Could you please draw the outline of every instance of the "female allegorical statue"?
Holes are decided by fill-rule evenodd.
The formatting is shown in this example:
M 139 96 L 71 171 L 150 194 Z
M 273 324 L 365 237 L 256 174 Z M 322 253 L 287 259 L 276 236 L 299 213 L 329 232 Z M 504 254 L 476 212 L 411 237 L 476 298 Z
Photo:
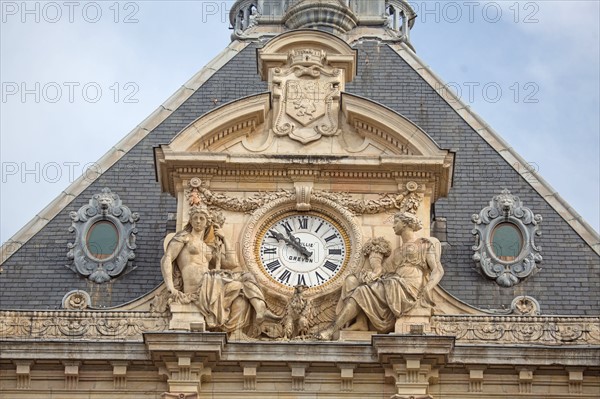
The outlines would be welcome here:
M 218 230 L 219 224 L 214 222 L 208 209 L 203 205 L 195 205 L 190 208 L 188 225 L 181 231 L 177 232 L 167 246 L 161 262 L 162 273 L 168 290 L 171 294 L 171 300 L 181 303 L 194 303 L 204 317 L 208 328 L 227 332 L 238 331 L 252 323 L 252 308 L 255 312 L 254 323 L 261 324 L 265 317 L 277 319 L 266 307 L 264 296 L 250 273 L 240 272 L 235 253 L 225 238 Z
M 443 269 L 440 261 L 441 253 L 441 244 L 436 238 L 416 238 L 414 232 L 423 228 L 420 221 L 413 213 L 406 212 L 395 214 L 393 227 L 395 234 L 401 236 L 402 244 L 388 257 L 382 262 L 383 257 L 389 255 L 389 244 L 382 238 L 373 239 L 365 245 L 371 270 L 363 270 L 358 277 L 353 275 L 347 277 L 338 306 L 337 317 L 330 327 L 321 332 L 320 337 L 328 340 L 338 331 L 349 323 L 355 321 L 348 329 L 355 330 L 369 330 L 369 324 L 380 333 L 387 333 L 394 330 L 396 320 L 415 307 L 432 307 L 431 291 L 443 277 Z

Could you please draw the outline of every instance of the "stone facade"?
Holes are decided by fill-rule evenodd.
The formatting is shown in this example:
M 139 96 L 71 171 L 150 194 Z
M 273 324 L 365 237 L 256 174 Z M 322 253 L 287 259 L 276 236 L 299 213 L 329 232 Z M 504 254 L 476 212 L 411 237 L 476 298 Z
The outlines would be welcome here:
M 107 171 L 90 184 L 76 183 L 44 215 L 3 247 L 0 323 L 0 392 L 12 398 L 48 397 L 191 398 L 380 398 L 595 397 L 600 389 L 600 316 L 597 233 L 576 221 L 539 180 L 526 180 L 500 139 L 453 100 L 440 95 L 411 49 L 412 10 L 406 1 L 288 2 L 239 0 L 231 13 L 235 42 L 205 70 L 189 81 L 194 93 L 181 93 L 122 142 L 123 150 L 102 159 Z M 116 240 L 117 249 L 97 254 L 81 243 L 79 248 L 99 269 L 68 266 L 67 246 L 73 239 L 70 213 L 83 209 L 98 192 L 112 192 L 136 214 L 123 220 L 129 239 Z M 473 256 L 473 213 L 487 220 L 490 209 L 519 226 L 531 245 L 516 255 L 515 278 L 502 285 L 478 272 Z M 518 197 L 518 204 L 485 208 L 505 188 Z M 94 279 L 83 276 L 102 269 L 112 255 L 123 268 Z M 92 217 L 109 217 L 99 202 Z M 79 240 L 86 240 L 89 227 L 77 227 Z M 541 267 L 527 263 L 530 250 Z M 237 79 L 235 94 L 224 82 Z M 140 166 L 133 174 L 123 169 L 133 163 Z M 444 220 L 445 231 L 430 228 Z M 520 261 L 532 269 L 522 274 Z M 498 256 L 497 265 L 511 264 Z M 265 44 L 259 39 L 277 35 Z M 329 234 L 318 234 L 323 225 Z

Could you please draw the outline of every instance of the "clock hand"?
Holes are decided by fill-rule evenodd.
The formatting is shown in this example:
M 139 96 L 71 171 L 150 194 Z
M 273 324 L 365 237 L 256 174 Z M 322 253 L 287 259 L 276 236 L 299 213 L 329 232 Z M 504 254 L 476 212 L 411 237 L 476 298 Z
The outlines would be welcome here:
M 273 238 L 274 238 L 278 241 L 283 241 L 287 243 L 288 241 L 288 239 L 282 234 L 278 232 L 273 230 L 269 230 L 269 232 Z
M 295 237 L 291 232 L 287 233 L 291 241 L 290 240 L 291 245 L 303 255 L 307 258 L 309 258 L 312 256 L 312 252 L 308 250 L 307 249 L 307 248 L 303 246 L 300 239 Z
M 306 248 L 301 245 L 300 239 L 297 238 L 290 233 L 288 233 L 291 239 L 286 238 L 283 234 L 273 230 L 269 230 L 272 237 L 279 241 L 284 241 L 288 245 L 292 246 L 304 256 L 309 259 L 311 255 L 312 257 L 312 252 L 308 251 Z

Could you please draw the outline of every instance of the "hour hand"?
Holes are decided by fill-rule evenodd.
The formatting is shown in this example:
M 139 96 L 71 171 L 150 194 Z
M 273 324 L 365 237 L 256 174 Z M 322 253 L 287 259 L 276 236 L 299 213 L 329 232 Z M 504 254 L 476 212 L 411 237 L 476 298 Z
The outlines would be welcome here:
M 270 233 L 272 238 L 276 239 L 278 241 L 283 241 L 288 245 L 290 245 L 298 249 L 297 246 L 298 244 L 292 240 L 291 240 L 284 235 L 274 230 L 269 230 L 269 234 Z
M 307 248 L 303 246 L 299 238 L 296 238 L 291 232 L 287 232 L 290 240 L 288 242 L 297 250 L 304 256 L 309 259 L 312 255 L 312 252 L 307 249 Z
M 269 230 L 270 235 L 271 233 L 272 238 L 274 238 L 278 241 L 284 241 L 287 243 L 288 243 L 288 239 L 282 234 L 278 232 L 273 230 Z

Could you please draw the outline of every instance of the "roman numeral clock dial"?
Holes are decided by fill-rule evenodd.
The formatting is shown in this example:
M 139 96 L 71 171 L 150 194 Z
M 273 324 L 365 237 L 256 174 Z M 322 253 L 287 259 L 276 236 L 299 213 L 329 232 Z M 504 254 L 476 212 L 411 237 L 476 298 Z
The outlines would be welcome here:
M 309 287 L 316 287 L 324 284 L 335 278 L 347 263 L 348 253 L 348 238 L 341 227 L 333 220 L 328 217 L 310 212 L 308 213 L 293 213 L 285 214 L 267 224 L 258 237 L 257 253 L 259 264 L 270 277 L 278 283 L 286 286 L 305 285 Z

